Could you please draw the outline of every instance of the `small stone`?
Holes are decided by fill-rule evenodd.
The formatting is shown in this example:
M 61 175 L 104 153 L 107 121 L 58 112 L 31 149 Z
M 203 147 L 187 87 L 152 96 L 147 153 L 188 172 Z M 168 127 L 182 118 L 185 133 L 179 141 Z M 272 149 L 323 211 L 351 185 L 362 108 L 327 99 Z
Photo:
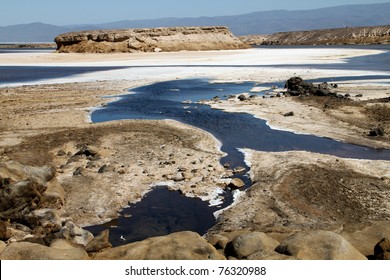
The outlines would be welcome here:
M 241 179 L 237 178 L 233 178 L 229 184 L 228 183 L 228 187 L 233 189 L 237 189 L 241 188 L 245 186 L 245 184 Z
M 66 152 L 62 150 L 60 150 L 59 152 L 58 150 L 57 156 L 65 156 L 66 154 Z
M 76 168 L 77 169 L 73 172 L 73 176 L 80 176 L 84 174 L 82 174 L 84 170 L 84 168 L 80 167 Z
M 77 152 L 76 152 L 75 156 L 80 155 L 84 155 L 88 157 L 89 156 L 94 156 L 98 154 L 98 150 L 97 148 L 92 146 L 85 145 Z
M 244 101 L 248 99 L 248 97 L 244 94 L 240 94 L 238 97 L 238 98 L 240 101 Z
M 384 136 L 385 132 L 383 126 L 379 125 L 378 126 L 373 128 L 369 131 L 368 136 L 374 137 L 379 136 Z
M 172 180 L 176 181 L 174 182 L 183 181 L 185 178 L 182 172 L 178 172 L 177 174 L 172 177 Z
M 111 166 L 104 164 L 100 169 L 99 167 L 98 173 L 102 173 L 111 172 L 115 171 L 115 167 L 110 165 Z
M 239 167 L 234 168 L 233 173 L 236 174 L 242 173 L 246 171 L 246 168 L 241 166 L 237 166 Z
M 291 112 L 286 113 L 285 112 L 284 117 L 289 117 L 294 116 L 294 112 L 292 110 Z
M 118 174 L 122 175 L 126 174 L 126 171 L 124 169 L 120 169 L 116 172 L 118 172 Z

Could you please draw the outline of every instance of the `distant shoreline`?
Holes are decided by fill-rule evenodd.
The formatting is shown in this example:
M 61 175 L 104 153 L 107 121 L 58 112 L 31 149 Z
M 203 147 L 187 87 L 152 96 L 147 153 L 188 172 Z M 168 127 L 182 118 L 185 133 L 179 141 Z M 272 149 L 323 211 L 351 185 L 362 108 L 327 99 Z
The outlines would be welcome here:
M 240 36 L 239 39 L 248 44 L 252 45 L 284 45 L 288 46 L 293 45 L 309 45 L 313 46 L 336 45 L 369 45 L 390 44 L 390 25 L 385 25 L 383 26 L 351 27 L 312 30 L 298 31 L 280 32 L 268 35 L 264 34 L 243 36 Z
M 0 43 L 0 49 L 34 49 L 47 48 L 51 48 L 55 49 L 56 48 L 56 44 L 54 43 Z

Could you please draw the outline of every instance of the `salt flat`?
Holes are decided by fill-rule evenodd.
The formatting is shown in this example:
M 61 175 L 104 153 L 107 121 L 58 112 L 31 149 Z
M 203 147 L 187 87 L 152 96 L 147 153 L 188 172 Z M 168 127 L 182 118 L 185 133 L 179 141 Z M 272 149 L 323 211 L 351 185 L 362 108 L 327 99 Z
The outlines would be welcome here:
M 355 76 L 379 74 L 389 74 L 369 71 L 333 70 L 316 69 L 315 67 L 302 69 L 298 65 L 345 63 L 348 58 L 382 53 L 384 51 L 376 50 L 337 48 L 291 48 L 275 49 L 259 48 L 257 49 L 222 51 L 186 52 L 152 53 L 120 54 L 74 54 L 52 53 L 12 53 L 0 54 L 0 66 L 46 66 L 69 67 L 130 67 L 123 69 L 95 72 L 57 79 L 41 80 L 37 82 L 30 82 L 26 84 L 45 84 L 79 82 L 89 82 L 101 80 L 106 81 L 110 80 L 114 81 L 123 80 L 148 83 L 172 79 L 178 79 L 202 77 L 226 81 L 243 80 L 251 80 L 259 82 L 270 82 L 284 80 L 293 75 L 300 75 L 307 79 L 322 77 Z M 286 65 L 286 67 L 272 69 L 272 65 L 278 66 Z M 21 83 L 13 83 L 6 86 L 17 86 Z

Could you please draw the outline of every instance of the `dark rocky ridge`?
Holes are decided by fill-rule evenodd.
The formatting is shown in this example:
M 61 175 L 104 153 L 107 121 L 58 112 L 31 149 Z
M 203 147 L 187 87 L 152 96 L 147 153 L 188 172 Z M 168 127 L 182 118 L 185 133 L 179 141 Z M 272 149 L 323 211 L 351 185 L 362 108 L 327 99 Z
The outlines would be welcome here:
M 384 26 L 360 27 L 352 27 L 329 29 L 312 30 L 308 31 L 280 32 L 270 35 L 252 35 L 239 37 L 245 42 L 252 45 L 339 45 L 346 44 L 350 45 L 359 44 L 390 44 L 390 25 L 386 25 Z
M 100 30 L 76 32 L 65 33 L 56 37 L 55 40 L 59 52 L 105 53 L 118 52 L 158 52 L 162 51 L 166 52 L 187 50 L 191 51 L 206 50 L 240 49 L 249 47 L 242 42 L 231 33 L 227 27 L 212 26 L 210 27 L 182 27 L 160 28 L 131 29 L 113 30 Z

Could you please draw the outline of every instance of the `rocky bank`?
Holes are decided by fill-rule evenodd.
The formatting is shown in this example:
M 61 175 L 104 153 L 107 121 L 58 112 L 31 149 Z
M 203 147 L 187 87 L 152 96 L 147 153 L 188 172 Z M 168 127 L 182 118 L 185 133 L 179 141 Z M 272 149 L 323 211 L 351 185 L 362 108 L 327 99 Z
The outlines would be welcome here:
M 130 29 L 118 30 L 98 30 L 92 31 L 74 32 L 62 34 L 56 37 L 55 40 L 58 52 L 96 53 L 106 53 L 123 52 L 127 53 L 140 52 L 155 52 L 190 51 L 213 50 L 242 49 L 249 47 L 237 38 L 225 27 L 213 26 L 209 27 L 181 27 L 159 28 Z
M 280 32 L 269 35 L 261 35 L 243 36 L 239 38 L 245 42 L 252 45 L 339 45 L 372 44 L 390 44 L 390 25 L 385 26 L 359 27 L 350 27 L 330 29 L 312 30 L 306 31 L 284 32 Z

